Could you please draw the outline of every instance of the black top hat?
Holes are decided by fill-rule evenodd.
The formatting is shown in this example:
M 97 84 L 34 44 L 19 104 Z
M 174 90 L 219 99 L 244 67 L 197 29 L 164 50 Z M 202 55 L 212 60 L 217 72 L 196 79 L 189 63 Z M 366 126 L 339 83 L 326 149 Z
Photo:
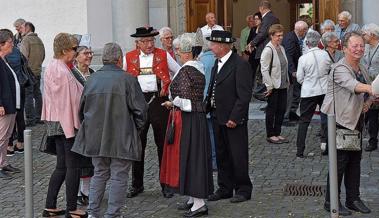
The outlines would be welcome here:
M 129 36 L 134 37 L 149 37 L 158 35 L 160 33 L 156 30 L 152 28 L 154 27 L 138 27 L 140 28 L 136 28 L 136 33 Z
M 217 30 L 213 30 L 210 37 L 206 37 L 207 40 L 209 41 L 223 43 L 232 43 L 236 41 L 236 39 L 232 37 L 232 33 L 227 31 Z

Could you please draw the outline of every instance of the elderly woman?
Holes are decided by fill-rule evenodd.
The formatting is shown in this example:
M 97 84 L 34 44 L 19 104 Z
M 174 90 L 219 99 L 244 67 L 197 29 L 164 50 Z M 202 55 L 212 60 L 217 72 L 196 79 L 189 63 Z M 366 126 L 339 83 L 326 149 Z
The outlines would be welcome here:
M 6 163 L 7 148 L 9 139 L 11 136 L 15 122 L 16 114 L 16 110 L 21 108 L 21 89 L 15 72 L 6 61 L 5 56 L 11 53 L 14 45 L 13 42 L 13 35 L 11 31 L 7 29 L 0 29 L 0 179 L 10 179 L 13 177 L 8 173 L 15 173 L 20 172 L 20 170 L 11 166 L 11 165 Z
M 46 207 L 43 212 L 43 217 L 48 217 L 62 215 L 66 213 L 66 217 L 87 217 L 88 213 L 77 209 L 77 194 L 79 186 L 80 176 L 80 163 L 82 156 L 71 151 L 77 130 L 80 125 L 79 115 L 78 117 L 80 98 L 83 90 L 83 86 L 73 75 L 69 67 L 75 59 L 78 43 L 74 36 L 66 33 L 59 33 L 54 39 L 54 58 L 47 66 L 44 77 L 44 90 L 42 112 L 41 120 L 46 121 L 48 136 L 53 136 L 55 141 L 56 147 L 57 160 L 56 167 L 50 179 L 46 201 Z M 64 180 L 66 187 L 66 210 L 57 209 L 57 196 Z
M 267 90 L 266 95 L 268 98 L 266 112 L 266 125 L 267 141 L 275 144 L 288 143 L 289 141 L 281 135 L 281 129 L 286 109 L 287 89 L 289 85 L 288 70 L 288 63 L 284 48 L 281 44 L 282 43 L 284 30 L 283 26 L 279 24 L 274 24 L 269 29 L 269 33 L 271 40 L 266 46 L 262 52 L 260 63 L 261 63 L 261 70 L 264 84 L 266 85 Z
M 304 154 L 307 130 L 317 106 L 321 107 L 325 95 L 327 90 L 327 78 L 330 68 L 329 57 L 326 51 L 322 50 L 317 47 L 321 37 L 319 33 L 315 31 L 309 31 L 306 36 L 306 44 L 309 49 L 307 54 L 302 55 L 299 59 L 296 75 L 297 81 L 301 84 L 300 117 L 298 125 L 297 142 L 297 151 L 296 156 L 300 158 L 304 158 Z M 322 123 L 322 129 L 325 129 L 326 123 Z
M 163 105 L 171 109 L 169 123 L 175 122 L 175 136 L 172 143 L 167 140 L 168 135 L 166 135 L 166 142 L 164 148 L 160 178 L 162 183 L 166 184 L 176 190 L 182 195 L 190 196 L 189 200 L 178 207 L 179 210 L 188 210 L 184 213 L 184 217 L 197 217 L 208 214 L 208 209 L 204 201 L 213 191 L 211 148 L 205 110 L 203 106 L 203 93 L 205 84 L 204 68 L 200 61 L 195 61 L 201 50 L 195 48 L 195 35 L 190 33 L 185 33 L 180 37 L 179 46 L 179 56 L 183 66 L 174 77 L 170 86 L 170 97 L 171 101 L 166 101 Z
M 335 114 L 336 120 L 337 133 L 342 131 L 355 133 L 357 131 L 361 133 L 355 138 L 361 139 L 363 124 L 363 113 L 367 112 L 370 106 L 370 99 L 364 93 L 371 93 L 371 86 L 366 84 L 371 81 L 365 67 L 360 64 L 360 60 L 363 56 L 364 52 L 364 41 L 360 33 L 356 32 L 346 33 L 343 43 L 345 57 L 334 65 L 329 75 L 327 92 L 321 110 L 324 114 Z M 345 206 L 349 209 L 363 213 L 370 213 L 370 209 L 366 207 L 360 198 L 360 181 L 361 161 L 362 153 L 361 149 L 357 150 L 349 150 L 337 149 L 337 164 L 338 192 L 340 196 L 340 188 L 343 177 L 346 190 L 346 199 Z M 330 212 L 330 203 L 329 176 L 328 179 L 324 208 Z M 352 213 L 340 204 L 339 209 L 340 215 L 349 215 Z M 360 142 L 357 147 L 361 146 L 362 140 L 355 140 Z M 338 147 L 344 144 L 337 144 Z M 353 139 L 355 136 L 349 136 Z
M 169 27 L 162 27 L 159 31 L 159 38 L 162 44 L 162 49 L 168 52 L 174 60 L 176 60 L 175 53 L 173 47 L 173 41 L 174 39 L 172 29 Z
M 335 24 L 332 20 L 328 19 L 326 19 L 320 26 L 320 31 L 321 35 L 322 35 L 327 32 L 335 32 Z M 324 49 L 325 47 L 325 46 L 322 40 L 321 39 L 318 45 L 318 46 L 320 49 Z
M 340 40 L 343 40 L 344 35 L 349 32 L 355 31 L 359 31 L 360 29 L 359 25 L 351 22 L 352 18 L 352 15 L 347 11 L 341 11 L 343 12 L 339 13 L 337 18 L 338 23 L 335 28 L 336 33 Z
M 253 16 L 255 24 L 254 27 L 251 28 L 250 31 L 247 41 L 248 45 L 250 45 L 250 42 L 255 38 L 258 33 L 259 29 L 261 26 L 262 20 L 262 16 L 260 12 L 256 12 Z M 252 68 L 253 76 L 252 74 L 253 81 L 253 85 L 255 84 L 256 74 L 257 69 L 259 65 L 260 60 L 255 58 L 256 50 L 255 48 L 249 55 L 249 62 Z
M 368 70 L 369 76 L 373 81 L 379 73 L 379 26 L 375 24 L 371 23 L 363 26 L 362 31 L 363 38 L 366 44 L 365 52 L 362 61 Z M 370 109 L 367 113 L 366 118 L 368 122 L 368 131 L 370 136 L 367 147 L 366 146 L 365 151 L 373 151 L 377 149 L 378 145 L 378 138 L 377 140 L 378 135 L 379 125 L 378 121 L 379 115 L 379 105 L 372 105 Z

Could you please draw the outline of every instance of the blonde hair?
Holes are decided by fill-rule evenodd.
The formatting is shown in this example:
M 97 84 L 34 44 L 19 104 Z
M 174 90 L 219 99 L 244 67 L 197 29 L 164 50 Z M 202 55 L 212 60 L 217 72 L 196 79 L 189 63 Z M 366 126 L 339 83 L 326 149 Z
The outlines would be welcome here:
M 59 58 L 63 56 L 64 55 L 64 51 L 69 50 L 76 46 L 78 46 L 78 41 L 72 34 L 64 33 L 60 33 L 55 36 L 53 45 L 54 57 L 55 58 Z
M 272 25 L 269 29 L 269 35 L 272 36 L 276 33 L 280 32 L 284 32 L 284 27 L 280 24 L 276 24 Z

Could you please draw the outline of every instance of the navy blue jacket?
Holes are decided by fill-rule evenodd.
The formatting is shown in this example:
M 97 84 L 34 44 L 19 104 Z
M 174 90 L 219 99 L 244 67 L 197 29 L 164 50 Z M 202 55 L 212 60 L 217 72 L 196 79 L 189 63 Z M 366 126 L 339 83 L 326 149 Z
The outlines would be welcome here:
M 8 67 L 5 62 L 1 57 L 0 60 L 0 106 L 5 108 L 5 114 L 12 114 L 16 113 L 16 88 L 15 81 L 13 75 L 11 71 Z

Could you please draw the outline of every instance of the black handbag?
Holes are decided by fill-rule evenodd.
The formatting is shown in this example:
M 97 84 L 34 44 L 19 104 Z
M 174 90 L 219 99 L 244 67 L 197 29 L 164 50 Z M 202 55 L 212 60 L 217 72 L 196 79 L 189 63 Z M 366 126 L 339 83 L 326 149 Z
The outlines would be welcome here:
M 47 131 L 43 134 L 39 148 L 39 151 L 52 155 L 56 155 L 56 147 L 55 140 L 54 136 L 48 136 Z
M 170 114 L 171 114 L 171 118 L 170 122 L 167 127 L 166 136 L 166 142 L 169 146 L 170 145 L 174 143 L 175 135 L 175 108 L 173 108 Z
M 257 99 L 258 100 L 263 101 L 267 101 L 268 99 L 268 98 L 265 93 L 267 92 L 267 89 L 265 84 L 263 83 L 259 84 L 257 84 L 257 85 L 253 92 L 253 97 Z M 272 51 L 272 54 L 269 69 L 269 75 L 271 76 L 272 67 L 273 63 L 273 58 L 274 54 L 272 48 L 268 46 L 265 47 L 269 47 Z M 257 70 L 258 71 L 260 71 L 259 73 L 261 73 L 260 67 L 260 64 Z

